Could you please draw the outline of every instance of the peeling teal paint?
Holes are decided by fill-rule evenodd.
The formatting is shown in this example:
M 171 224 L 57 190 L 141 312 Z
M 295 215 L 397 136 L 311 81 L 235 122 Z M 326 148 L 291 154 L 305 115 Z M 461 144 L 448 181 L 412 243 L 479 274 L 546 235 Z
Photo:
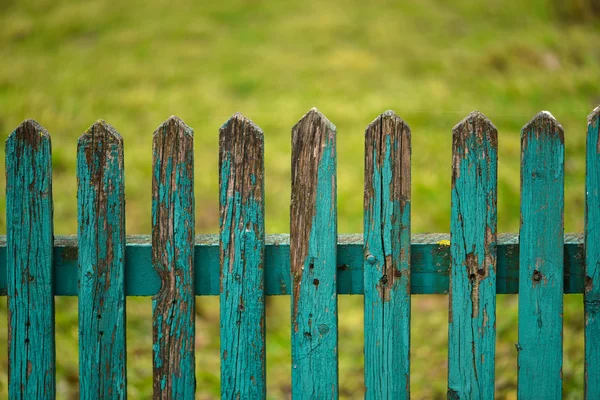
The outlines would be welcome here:
M 390 110 L 380 116 L 368 126 L 365 135 L 365 144 L 364 253 L 364 280 L 365 390 L 365 399 L 410 399 L 410 188 L 410 128 Z
M 292 398 L 338 398 L 338 363 L 337 344 L 338 336 L 336 268 L 337 220 L 337 204 L 335 127 L 314 108 L 293 128 L 293 141 L 299 144 L 302 139 L 306 147 L 319 142 L 321 157 L 308 161 L 317 163 L 316 176 L 305 176 L 304 184 L 315 186 L 314 204 L 302 205 L 313 210 L 314 215 L 302 215 L 297 217 L 306 220 L 291 220 L 292 232 L 299 226 L 310 221 L 309 237 L 301 238 L 308 241 L 306 253 L 298 272 L 298 266 L 292 266 L 294 288 L 291 301 L 292 305 Z M 305 190 L 298 180 L 292 191 Z M 299 163 L 298 154 L 292 162 Z M 292 237 L 292 241 L 301 239 Z M 298 248 L 291 251 L 302 251 Z M 297 164 L 293 169 L 301 167 Z
M 453 129 L 453 158 L 452 181 L 450 298 L 448 365 L 448 397 L 460 399 L 490 399 L 494 397 L 496 318 L 496 256 L 497 198 L 497 130 L 485 116 L 478 112 L 473 112 Z
M 123 140 L 114 128 L 103 121 L 98 121 L 78 141 L 77 165 L 78 187 L 78 209 L 79 317 L 79 382 L 81 399 L 115 398 L 126 399 L 125 296 L 124 288 L 125 224 Z
M 153 354 L 154 363 L 153 380 L 154 398 L 162 398 L 193 399 L 195 394 L 195 335 L 194 256 L 193 241 L 194 237 L 193 148 L 193 131 L 177 117 L 171 117 L 156 130 L 153 137 L 153 216 L 152 263 L 161 280 L 160 290 L 154 295 L 152 303 L 153 321 Z
M 526 398 L 560 399 L 562 395 L 562 365 L 563 343 L 562 333 L 563 313 L 563 248 L 564 164 L 564 140 L 562 128 L 550 113 L 542 112 L 523 128 L 521 136 L 521 209 L 519 300 L 518 345 L 518 397 Z
M 600 398 L 600 264 L 600 131 L 600 107 L 597 107 L 588 118 L 587 132 L 586 185 L 585 228 L 585 246 L 586 270 L 584 303 L 585 319 L 585 395 L 587 399 L 595 399 Z
M 8 307 L 8 345 L 9 349 L 8 362 L 9 374 L 8 391 L 10 399 L 23 399 L 54 398 L 56 394 L 53 279 L 53 225 L 51 139 L 47 131 L 33 120 L 25 120 L 6 140 L 6 215 L 7 219 L 6 260 Z
M 264 174 L 263 133 L 253 122 L 237 113 L 222 126 L 220 132 L 220 250 L 221 280 L 220 301 L 221 377 L 221 397 L 225 399 L 258 399 L 266 397 L 265 316 L 264 293 L 264 263 L 265 241 L 264 218 Z

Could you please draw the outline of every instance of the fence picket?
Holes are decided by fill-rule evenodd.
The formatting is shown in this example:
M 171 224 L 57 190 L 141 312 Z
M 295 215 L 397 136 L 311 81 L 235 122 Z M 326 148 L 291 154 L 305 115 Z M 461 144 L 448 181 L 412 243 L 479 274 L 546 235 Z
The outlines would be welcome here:
M 411 157 L 410 128 L 393 111 L 387 111 L 376 119 L 367 127 L 365 135 L 364 259 L 364 288 L 365 382 L 366 398 L 379 399 L 388 398 L 401 399 L 410 397 L 410 184 L 411 173 L 410 168 Z
M 80 399 L 113 398 L 126 399 L 125 295 L 124 288 L 125 218 L 123 140 L 113 127 L 103 121 L 98 121 L 79 138 L 77 161 L 78 195 L 78 239 L 79 287 L 78 293 L 79 323 Z
M 193 184 L 194 176 L 193 131 L 182 120 L 173 116 L 166 121 L 154 132 L 153 139 L 152 227 L 152 263 L 161 280 L 161 288 L 153 298 L 152 310 L 153 314 L 153 386 L 155 399 L 193 399 L 195 391 L 195 345 L 194 248 L 194 197 Z
M 9 367 L 9 398 L 14 399 L 55 398 L 56 394 L 53 277 L 53 225 L 51 140 L 47 131 L 34 120 L 26 120 L 7 138 L 5 150 L 6 157 L 7 251 L 7 285 L 9 321 L 8 325 Z
M 220 172 L 220 254 L 221 276 L 220 312 L 221 362 L 221 397 L 229 399 L 257 399 L 266 397 L 265 364 L 264 262 L 265 241 L 264 220 L 264 188 L 263 133 L 254 123 L 237 112 L 220 129 L 220 154 L 219 158 Z
M 291 202 L 290 257 L 292 279 L 291 308 L 292 316 L 292 398 L 338 398 L 337 316 L 336 255 L 337 241 L 336 148 L 335 144 L 336 128 L 314 107 L 292 128 L 292 179 Z
M 561 399 L 562 394 L 562 365 L 563 261 L 564 152 L 564 130 L 549 112 L 540 112 L 522 129 L 521 140 L 521 208 L 519 298 L 518 345 L 518 397 L 523 398 Z
M 496 279 L 497 175 L 497 161 L 498 142 L 496 127 L 482 114 L 476 111 L 470 114 L 453 129 L 452 195 L 451 216 L 451 256 L 450 287 L 448 399 L 476 398 L 483 399 L 493 398 L 494 390 Z
M 587 125 L 586 194 L 585 219 L 585 283 L 584 294 L 585 328 L 585 395 L 587 399 L 595 399 L 600 398 L 600 317 L 599 313 L 600 309 L 600 175 L 600 107 L 596 107 L 589 116 Z

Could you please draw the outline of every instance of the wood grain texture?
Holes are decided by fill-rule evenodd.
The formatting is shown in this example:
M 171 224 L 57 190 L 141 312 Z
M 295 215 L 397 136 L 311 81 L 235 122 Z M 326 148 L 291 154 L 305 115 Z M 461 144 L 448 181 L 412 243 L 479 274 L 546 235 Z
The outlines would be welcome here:
M 489 399 L 494 397 L 494 393 L 496 278 L 497 177 L 498 149 L 497 128 L 482 114 L 476 111 L 470 114 L 453 129 L 452 195 L 451 214 L 451 259 L 450 286 L 448 399 Z
M 220 199 L 220 254 L 221 276 L 220 311 L 221 383 L 221 397 L 225 399 L 258 399 L 266 397 L 265 349 L 264 261 L 265 241 L 264 216 L 264 156 L 263 133 L 254 123 L 237 112 L 221 128 L 219 133 Z
M 81 399 L 125 399 L 127 394 L 126 371 L 124 267 L 125 263 L 125 212 L 123 139 L 112 126 L 103 121 L 98 121 L 79 138 L 77 158 L 78 198 L 79 284 L 78 318 L 79 324 L 79 386 Z
M 366 399 L 405 399 L 410 397 L 410 213 L 411 155 L 410 128 L 393 111 L 387 111 L 376 119 L 367 127 L 365 135 L 364 245 L 364 291 L 365 379 Z
M 336 128 L 314 107 L 292 128 L 292 180 L 291 203 L 290 258 L 292 278 L 291 305 L 292 311 L 292 398 L 338 398 L 338 366 L 337 343 L 338 336 L 337 315 L 336 258 L 337 223 L 336 150 L 335 142 Z
M 549 112 L 541 112 L 521 130 L 521 204 L 520 259 L 518 345 L 518 398 L 560 399 L 562 395 L 562 370 L 563 276 L 563 230 L 564 180 L 564 130 Z
M 194 241 L 194 174 L 193 131 L 178 118 L 173 116 L 166 121 L 154 132 L 153 141 L 152 227 L 152 263 L 161 280 L 160 290 L 153 298 L 153 386 L 155 399 L 193 399 L 195 391 L 195 354 Z
M 9 374 L 8 390 L 10 399 L 23 399 L 54 398 L 56 394 L 53 279 L 53 224 L 51 142 L 50 134 L 34 120 L 25 120 L 7 139 L 5 148 L 6 160 L 7 263 Z
M 590 399 L 600 399 L 600 265 L 600 121 L 600 107 L 596 107 L 588 117 L 587 130 L 586 171 L 586 191 L 585 224 L 584 232 L 585 238 L 585 284 L 584 301 L 585 323 L 585 398 Z

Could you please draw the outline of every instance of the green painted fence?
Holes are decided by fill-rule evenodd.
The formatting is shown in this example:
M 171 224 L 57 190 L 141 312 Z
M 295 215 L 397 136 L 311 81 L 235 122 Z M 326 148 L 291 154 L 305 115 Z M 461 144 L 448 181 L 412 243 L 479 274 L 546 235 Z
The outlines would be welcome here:
M 78 236 L 53 236 L 51 146 L 49 133 L 34 120 L 25 120 L 6 141 L 7 236 L 0 236 L 0 295 L 9 296 L 9 398 L 55 398 L 54 296 L 79 296 L 80 398 L 127 398 L 125 296 L 153 296 L 153 390 L 155 399 L 192 399 L 195 393 L 194 296 L 220 295 L 221 367 L 221 394 L 224 399 L 266 398 L 265 348 L 265 295 L 291 295 L 292 397 L 317 399 L 338 398 L 338 346 L 338 294 L 364 294 L 365 398 L 410 398 L 410 338 L 411 294 L 449 294 L 448 399 L 493 398 L 495 380 L 496 294 L 519 293 L 518 392 L 521 398 L 562 398 L 562 319 L 564 294 L 583 293 L 585 320 L 585 398 L 600 399 L 600 183 L 600 106 L 589 115 L 587 126 L 585 229 L 583 234 L 563 234 L 564 158 L 563 129 L 549 112 L 541 112 L 522 128 L 521 140 L 521 228 L 519 234 L 497 234 L 497 173 L 499 132 L 482 113 L 472 112 L 453 129 L 451 234 L 411 235 L 411 129 L 391 110 L 378 116 L 365 131 L 364 234 L 337 235 L 336 127 L 313 108 L 292 129 L 291 235 L 264 235 L 264 143 L 262 130 L 238 112 L 219 131 L 220 232 L 216 235 L 194 235 L 194 207 L 193 130 L 177 117 L 168 118 L 153 135 L 152 236 L 125 236 L 123 140 L 113 127 L 100 120 L 79 138 L 77 158 Z

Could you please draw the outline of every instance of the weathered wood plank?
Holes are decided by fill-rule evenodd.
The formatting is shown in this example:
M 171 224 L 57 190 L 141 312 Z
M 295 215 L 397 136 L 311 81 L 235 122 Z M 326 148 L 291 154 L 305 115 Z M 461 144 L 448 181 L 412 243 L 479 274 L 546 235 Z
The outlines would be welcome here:
M 257 399 L 266 397 L 265 348 L 264 262 L 265 237 L 264 220 L 264 154 L 263 133 L 254 123 L 237 112 L 220 128 L 220 254 L 221 276 L 220 311 L 221 381 L 221 397 L 225 399 Z
M 518 345 L 518 398 L 560 399 L 562 395 L 562 375 L 563 269 L 563 230 L 564 178 L 564 130 L 549 112 L 541 112 L 523 128 L 521 138 L 521 206 L 520 259 Z
M 79 285 L 78 317 L 79 323 L 79 383 L 81 399 L 126 398 L 127 392 L 126 373 L 124 267 L 125 259 L 125 216 L 123 140 L 113 127 L 103 121 L 98 121 L 79 138 L 77 159 L 78 197 Z
M 335 142 L 336 128 L 314 107 L 292 128 L 292 179 L 291 202 L 290 257 L 292 279 L 291 304 L 292 320 L 292 398 L 338 398 L 337 311 L 336 264 L 337 224 L 336 149 Z
M 365 135 L 364 245 L 364 291 L 365 379 L 366 399 L 401 399 L 410 397 L 410 208 L 411 158 L 410 128 L 393 111 L 387 111 L 376 119 L 367 127 Z
M 153 386 L 155 399 L 193 399 L 195 391 L 195 350 L 194 245 L 194 174 L 193 131 L 178 118 L 173 116 L 166 121 L 154 132 L 153 139 L 152 229 L 152 263 L 161 280 L 160 290 L 153 298 L 153 365 L 154 369 Z
M 483 114 L 475 111 L 453 128 L 452 202 L 451 209 L 451 258 L 450 287 L 448 399 L 489 399 L 494 397 L 496 275 L 497 180 L 498 146 L 497 129 Z
M 7 249 L 7 266 L 9 373 L 8 391 L 10 399 L 21 399 L 54 398 L 56 394 L 53 279 L 53 225 L 51 139 L 47 131 L 34 120 L 26 120 L 7 138 L 5 150 L 6 157 Z
M 585 289 L 584 296 L 585 330 L 585 395 L 587 399 L 600 399 L 600 260 L 600 117 L 600 107 L 596 107 L 588 117 L 587 132 L 586 189 L 585 224 L 584 232 L 585 238 Z

